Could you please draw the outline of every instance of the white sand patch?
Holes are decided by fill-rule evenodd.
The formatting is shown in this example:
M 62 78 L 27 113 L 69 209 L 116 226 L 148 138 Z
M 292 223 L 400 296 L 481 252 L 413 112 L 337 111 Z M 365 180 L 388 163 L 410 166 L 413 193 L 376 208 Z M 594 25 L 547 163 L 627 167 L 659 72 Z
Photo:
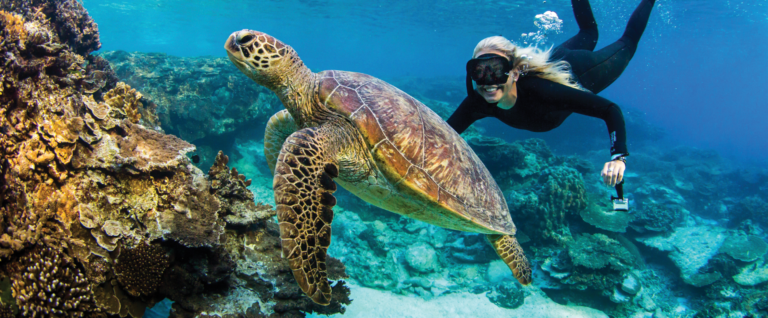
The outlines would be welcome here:
M 552 318 L 607 317 L 602 311 L 586 307 L 561 305 L 552 301 L 539 289 L 532 286 L 526 287 L 531 293 L 525 300 L 524 305 L 515 309 L 501 308 L 490 302 L 484 294 L 459 293 L 446 295 L 427 300 L 417 297 L 400 295 L 350 284 L 352 302 L 344 315 L 327 316 L 312 314 L 306 316 L 319 318 L 324 317 L 345 318 L 354 317 L 377 318 L 422 318 L 441 317 L 472 318 L 505 317 L 503 318 L 526 317 Z

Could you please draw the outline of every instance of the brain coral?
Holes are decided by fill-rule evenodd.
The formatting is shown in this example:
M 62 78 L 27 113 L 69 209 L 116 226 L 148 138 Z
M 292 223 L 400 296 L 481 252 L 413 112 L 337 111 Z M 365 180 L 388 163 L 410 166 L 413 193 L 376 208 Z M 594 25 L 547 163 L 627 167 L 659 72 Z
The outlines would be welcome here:
M 67 256 L 52 247 L 37 247 L 20 258 L 13 278 L 12 289 L 13 295 L 23 316 L 36 316 L 85 317 L 96 309 L 91 289 L 87 279 Z
M 163 273 L 170 263 L 163 249 L 157 245 L 141 243 L 134 248 L 122 250 L 114 265 L 114 270 L 118 280 L 128 293 L 134 296 L 146 295 L 150 295 L 157 291 L 160 284 Z

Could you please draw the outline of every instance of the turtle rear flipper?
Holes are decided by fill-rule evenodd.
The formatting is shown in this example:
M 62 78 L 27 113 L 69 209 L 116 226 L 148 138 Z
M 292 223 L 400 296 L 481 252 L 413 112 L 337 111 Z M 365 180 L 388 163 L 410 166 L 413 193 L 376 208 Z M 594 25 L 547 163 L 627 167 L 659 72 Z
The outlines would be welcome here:
M 490 241 L 497 253 L 512 271 L 514 276 L 521 284 L 526 285 L 531 284 L 531 268 L 529 262 L 525 256 L 522 248 L 515 237 L 510 235 L 487 235 L 488 240 Z
M 326 264 L 326 253 L 331 241 L 331 224 L 333 216 L 332 208 L 337 201 L 332 194 L 336 189 L 336 183 L 332 180 L 338 176 L 338 167 L 328 149 L 323 147 L 329 136 L 323 136 L 328 133 L 320 128 L 306 128 L 292 134 L 286 139 L 276 163 L 273 188 L 274 190 L 281 237 L 283 256 L 288 259 L 295 278 L 304 293 L 318 304 L 326 305 L 330 303 L 332 290 L 327 279 Z

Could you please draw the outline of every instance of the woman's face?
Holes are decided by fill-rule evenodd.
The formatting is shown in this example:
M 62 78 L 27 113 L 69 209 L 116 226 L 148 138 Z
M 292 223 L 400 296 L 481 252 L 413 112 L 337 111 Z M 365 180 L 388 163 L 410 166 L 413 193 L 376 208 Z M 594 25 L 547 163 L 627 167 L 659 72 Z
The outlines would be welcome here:
M 503 84 L 489 85 L 477 85 L 477 92 L 489 103 L 497 103 L 501 100 L 512 91 L 516 74 L 511 73 L 507 80 L 507 82 Z M 503 52 L 495 50 L 482 50 L 475 55 L 478 56 L 489 53 L 498 55 L 504 57 L 508 59 L 506 55 Z

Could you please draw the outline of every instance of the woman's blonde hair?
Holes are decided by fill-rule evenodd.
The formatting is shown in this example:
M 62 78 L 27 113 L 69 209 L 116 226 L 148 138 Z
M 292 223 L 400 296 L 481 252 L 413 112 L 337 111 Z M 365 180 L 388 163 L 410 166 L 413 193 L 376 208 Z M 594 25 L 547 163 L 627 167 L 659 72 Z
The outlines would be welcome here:
M 551 55 L 552 48 L 544 51 L 534 46 L 523 47 L 519 47 L 504 37 L 502 36 L 491 36 L 480 41 L 475 48 L 473 54 L 473 58 L 477 57 L 478 53 L 484 50 L 493 50 L 503 52 L 510 60 L 513 64 L 513 69 L 521 70 L 525 73 L 552 81 L 564 85 L 581 90 L 586 90 L 579 83 L 575 81 L 570 71 L 570 64 L 565 61 L 548 62 Z

